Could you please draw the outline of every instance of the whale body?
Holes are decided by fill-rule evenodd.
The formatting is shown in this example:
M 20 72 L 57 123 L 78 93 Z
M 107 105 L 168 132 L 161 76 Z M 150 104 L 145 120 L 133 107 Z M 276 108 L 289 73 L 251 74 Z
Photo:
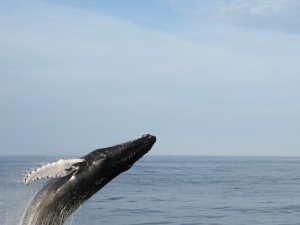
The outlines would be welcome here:
M 46 165 L 38 169 L 33 171 L 26 176 L 24 183 L 27 185 L 36 180 L 44 178 L 51 178 L 39 192 L 34 197 L 26 209 L 20 225 L 62 225 L 68 217 L 80 206 L 104 186 L 121 173 L 131 168 L 133 164 L 137 161 L 150 150 L 156 141 L 156 137 L 149 134 L 145 134 L 134 140 L 107 148 L 98 149 L 78 159 L 74 159 L 66 160 L 62 159 L 57 162 Z

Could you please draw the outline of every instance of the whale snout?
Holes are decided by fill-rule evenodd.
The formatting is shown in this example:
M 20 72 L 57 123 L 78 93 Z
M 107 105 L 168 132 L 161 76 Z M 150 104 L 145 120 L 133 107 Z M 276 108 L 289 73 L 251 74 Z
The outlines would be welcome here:
M 149 142 L 154 144 L 156 141 L 156 136 L 151 135 L 147 133 L 143 134 L 141 137 L 140 135 L 140 139 L 145 139 L 143 140 L 151 141 Z

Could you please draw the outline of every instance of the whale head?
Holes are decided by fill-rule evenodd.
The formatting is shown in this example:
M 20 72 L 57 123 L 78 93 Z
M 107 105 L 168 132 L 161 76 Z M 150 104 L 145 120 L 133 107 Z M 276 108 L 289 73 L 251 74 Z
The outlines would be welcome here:
M 135 162 L 136 162 L 148 152 L 152 147 L 156 141 L 156 137 L 149 134 L 145 134 L 140 137 L 131 141 L 110 147 L 106 148 L 98 149 L 94 151 L 83 157 L 82 157 L 86 162 L 83 169 L 74 175 L 81 179 L 78 175 L 91 177 L 92 175 L 99 176 L 98 180 L 105 181 L 109 182 L 109 181 L 121 173 L 131 168 Z

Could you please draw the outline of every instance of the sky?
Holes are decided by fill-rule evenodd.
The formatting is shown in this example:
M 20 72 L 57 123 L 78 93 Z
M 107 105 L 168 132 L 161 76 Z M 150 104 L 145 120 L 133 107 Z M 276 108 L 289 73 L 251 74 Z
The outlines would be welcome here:
M 156 155 L 210 155 L 233 156 L 300 156 L 300 62 L 300 1 L 294 0 L 115 0 L 79 0 L 13 0 L 0 2 L 0 155 L 84 155 L 95 149 L 115 145 L 138 137 L 145 132 L 157 136 L 157 142 L 149 154 Z

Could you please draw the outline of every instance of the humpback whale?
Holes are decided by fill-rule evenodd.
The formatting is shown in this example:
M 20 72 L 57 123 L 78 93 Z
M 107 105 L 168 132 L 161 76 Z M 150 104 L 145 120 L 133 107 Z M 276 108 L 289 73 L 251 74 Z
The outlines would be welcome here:
M 109 182 L 123 172 L 131 168 L 136 161 L 137 161 L 150 150 L 156 141 L 156 137 L 149 134 L 145 134 L 140 137 L 131 141 L 110 147 L 95 150 L 84 156 L 78 159 L 62 159 L 58 161 L 44 166 L 29 173 L 24 180 L 24 185 L 29 185 L 30 183 L 43 178 L 51 178 L 34 197 L 26 209 L 20 224 L 23 225 L 62 225 L 65 221 L 75 210 Z

